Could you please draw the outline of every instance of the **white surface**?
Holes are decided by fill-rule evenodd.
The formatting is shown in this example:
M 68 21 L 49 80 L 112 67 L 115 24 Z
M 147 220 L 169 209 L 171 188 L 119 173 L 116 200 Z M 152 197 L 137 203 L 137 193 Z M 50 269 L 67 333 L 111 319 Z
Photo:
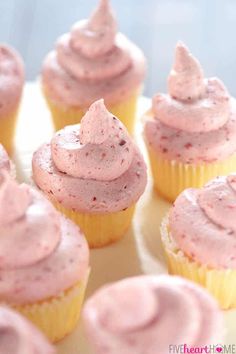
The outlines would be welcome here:
M 160 222 L 163 216 L 171 205 L 158 197 L 153 192 L 151 179 L 149 176 L 149 182 L 145 193 L 138 204 L 132 228 L 124 238 L 119 242 L 103 249 L 93 250 L 91 253 L 91 265 L 92 269 L 87 292 L 87 296 L 91 295 L 97 288 L 106 283 L 118 280 L 129 276 L 141 274 L 157 274 L 166 272 L 165 262 L 161 246 L 159 228 Z M 30 182 L 32 153 L 42 143 L 49 140 L 53 132 L 49 114 L 38 88 L 35 84 L 27 84 L 26 87 L 16 137 L 16 143 L 17 151 L 15 154 L 14 159 L 17 165 L 18 178 L 22 181 Z M 92 354 L 85 339 L 81 323 L 80 322 L 72 334 L 67 337 L 57 345 L 59 354 Z M 225 316 L 227 335 L 225 343 L 230 344 L 236 344 L 236 311 L 226 311 Z M 140 138 L 142 126 L 140 121 L 137 125 L 136 139 L 139 145 L 146 157 L 146 153 L 143 142 Z M 148 99 L 141 99 L 139 107 L 139 115 L 146 109 L 149 103 Z

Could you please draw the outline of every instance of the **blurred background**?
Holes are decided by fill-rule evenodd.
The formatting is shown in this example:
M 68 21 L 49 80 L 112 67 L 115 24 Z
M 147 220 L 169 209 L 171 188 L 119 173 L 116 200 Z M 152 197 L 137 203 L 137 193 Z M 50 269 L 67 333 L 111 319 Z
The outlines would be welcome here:
M 110 0 L 117 15 L 120 30 L 141 47 L 147 57 L 149 69 L 146 81 L 145 94 L 151 96 L 154 92 L 166 90 L 166 81 L 173 59 L 173 51 L 177 40 L 181 39 L 188 45 L 192 52 L 202 63 L 206 76 L 217 76 L 221 78 L 232 94 L 236 96 L 236 41 L 234 37 L 236 28 L 236 0 Z M 0 0 L 0 41 L 8 43 L 18 49 L 25 60 L 27 80 L 34 80 L 39 74 L 42 61 L 47 52 L 52 48 L 57 37 L 68 31 L 73 23 L 80 19 L 88 17 L 91 11 L 96 5 L 98 0 Z

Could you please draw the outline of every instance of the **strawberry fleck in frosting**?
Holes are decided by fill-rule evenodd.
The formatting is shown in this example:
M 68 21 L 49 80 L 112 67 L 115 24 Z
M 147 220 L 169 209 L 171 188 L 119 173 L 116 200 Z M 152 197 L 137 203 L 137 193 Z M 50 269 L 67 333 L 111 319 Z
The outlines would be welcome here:
M 169 350 L 169 344 L 178 345 L 185 343 L 191 346 L 201 346 L 216 342 L 221 339 L 223 325 L 221 315 L 215 302 L 203 289 L 188 281 L 178 277 L 162 276 L 142 276 L 126 279 L 110 285 L 106 285 L 95 293 L 84 305 L 83 316 L 86 332 L 97 354 L 158 354 L 166 354 Z
M 18 106 L 21 96 L 23 87 L 24 79 L 24 69 L 22 60 L 19 54 L 14 50 L 10 47 L 4 44 L 0 44 L 0 93 L 1 91 L 0 100 L 0 118 L 5 116 L 15 110 Z
M 20 315 L 12 310 L 2 306 L 0 309 L 0 354 L 37 354 L 41 353 L 46 354 L 54 354 L 57 352 L 47 340 L 30 322 Z
M 88 247 L 85 239 L 76 226 L 58 213 L 49 201 L 38 192 L 25 184 L 18 185 L 6 172 L 0 175 L 0 232 L 1 236 L 0 251 L 0 301 L 15 305 L 32 303 L 56 296 L 73 285 L 84 277 L 87 271 L 89 254 Z
M 221 81 L 216 78 L 205 79 L 199 62 L 194 58 L 185 45 L 180 42 L 176 45 L 175 61 L 168 79 L 168 94 L 158 94 L 153 97 L 152 108 L 151 112 L 147 114 L 147 120 L 145 128 L 146 139 L 149 145 L 156 151 L 162 153 L 165 158 L 178 161 L 185 163 L 194 163 L 211 162 L 223 159 L 233 154 L 236 150 L 236 101 L 231 97 Z
M 84 212 L 95 213 L 103 213 L 120 211 L 132 205 L 139 199 L 145 188 L 147 179 L 146 166 L 142 156 L 122 123 L 107 110 L 102 99 L 92 104 L 88 111 L 82 119 L 81 124 L 68 126 L 56 133 L 49 144 L 45 144 L 34 153 L 33 162 L 33 176 L 36 183 L 51 199 L 61 203 L 65 207 Z
M 123 35 L 117 32 L 117 25 L 110 4 L 108 0 L 100 0 L 98 7 L 88 20 L 81 20 L 73 26 L 70 32 L 61 36 L 57 42 L 55 50 L 49 53 L 44 62 L 42 72 L 42 84 L 50 99 L 60 104 L 68 106 L 87 108 L 91 103 L 104 96 L 106 103 L 112 104 L 120 101 L 130 95 L 130 90 L 136 90 L 141 84 L 144 78 L 145 72 L 145 60 L 143 54 L 138 47 L 131 42 Z
M 222 269 L 236 269 L 236 257 L 235 253 L 236 247 L 236 175 L 232 174 L 227 177 L 219 177 L 211 181 L 200 189 L 188 189 L 181 193 L 175 202 L 171 210 L 169 218 L 170 234 L 178 249 L 184 252 L 184 254 L 200 264 L 205 265 L 211 268 Z

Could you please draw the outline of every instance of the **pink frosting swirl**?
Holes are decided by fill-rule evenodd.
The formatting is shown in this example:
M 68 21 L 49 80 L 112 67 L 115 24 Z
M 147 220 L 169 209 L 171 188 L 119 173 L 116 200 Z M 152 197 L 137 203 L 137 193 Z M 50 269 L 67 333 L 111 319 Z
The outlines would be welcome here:
M 8 174 L 0 175 L 1 180 L 0 191 L 0 232 L 1 236 L 0 251 L 0 269 L 13 269 L 19 267 L 25 267 L 29 265 L 33 262 L 37 262 L 46 257 L 57 247 L 60 239 L 60 232 L 58 222 L 58 214 L 51 204 L 45 199 L 33 200 L 28 186 L 23 184 L 19 186 L 16 181 L 12 180 Z
M 168 79 L 169 94 L 158 94 L 153 97 L 152 110 L 151 115 L 155 118 L 151 120 L 148 113 L 145 129 L 145 134 L 149 145 L 153 146 L 155 150 L 165 154 L 166 158 L 177 160 L 186 163 L 197 163 L 202 161 L 209 162 L 227 157 L 236 151 L 236 139 L 235 101 L 230 96 L 223 84 L 220 80 L 216 78 L 204 79 L 202 68 L 199 63 L 191 54 L 184 44 L 179 42 L 176 47 L 175 62 Z
M 85 178 L 98 179 L 102 181 L 109 181 L 119 177 L 129 168 L 132 162 L 134 153 L 134 145 L 126 130 L 119 120 L 114 117 L 106 109 L 102 100 L 93 103 L 83 118 L 80 124 L 68 126 L 56 133 L 51 142 L 52 157 L 55 164 L 58 169 L 74 177 Z
M 197 60 L 191 55 L 186 47 L 182 43 L 178 43 L 176 49 L 176 54 L 174 66 L 168 79 L 169 92 L 170 96 L 161 94 L 154 95 L 153 104 L 153 112 L 163 123 L 173 128 L 183 130 L 189 132 L 206 132 L 217 129 L 224 125 L 228 120 L 231 108 L 230 101 L 230 96 L 221 81 L 215 78 L 204 80 L 202 68 Z
M 51 199 L 61 203 L 68 208 L 84 212 L 97 213 L 115 212 L 127 208 L 137 201 L 145 189 L 147 179 L 146 168 L 143 158 L 121 122 L 107 111 L 102 99 L 93 104 L 83 118 L 80 124 L 67 127 L 55 134 L 50 144 L 43 145 L 33 156 L 33 178 L 36 183 Z
M 16 109 L 19 103 L 21 96 L 23 87 L 24 79 L 24 69 L 22 60 L 19 54 L 14 50 L 10 47 L 2 43 L 0 46 L 0 116 L 4 116 L 9 113 L 10 113 Z
M 11 310 L 6 307 L 0 307 L 0 354 L 37 354 L 41 353 L 46 354 L 55 354 L 56 351 L 42 334 L 28 321 L 17 313 Z
M 236 244 L 236 175 L 231 175 L 227 177 L 219 177 L 213 180 L 200 189 L 187 189 L 178 197 L 170 213 L 169 224 L 170 222 L 170 233 L 177 246 L 181 250 L 191 259 L 201 264 L 218 269 L 236 269 L 236 258 L 235 254 Z
M 84 238 L 77 227 L 60 215 L 48 200 L 25 184 L 19 185 L 6 172 L 0 176 L 0 232 L 1 236 L 0 251 L 0 298 L 2 302 L 6 301 L 13 304 L 21 304 L 43 300 L 49 297 L 56 295 L 70 287 L 81 278 L 85 275 L 88 265 L 88 247 Z M 36 284 L 40 281 L 40 287 Z M 57 274 L 61 274 L 59 278 Z
M 129 278 L 110 285 L 105 286 L 96 292 L 86 303 L 83 312 L 83 317 L 88 337 L 95 349 L 95 354 L 116 354 L 120 353 L 129 354 L 154 354 L 158 353 L 163 354 L 169 352 L 169 344 L 178 345 L 185 343 L 191 346 L 202 346 L 220 340 L 222 335 L 222 318 L 219 310 L 215 302 L 203 289 L 188 281 L 177 277 L 163 276 L 138 276 L 140 277 Z
M 109 2 L 108 0 L 100 0 L 98 8 L 94 11 L 89 19 L 80 21 L 73 26 L 71 33 L 71 46 L 77 51 L 82 53 L 85 57 L 92 58 L 101 56 L 107 53 L 113 48 L 116 36 L 117 30 L 117 26 L 115 18 Z
M 168 81 L 168 87 L 170 95 L 174 98 L 180 101 L 184 101 L 197 100 L 205 95 L 206 91 L 206 85 L 204 81 L 204 74 L 199 62 L 196 58 L 194 58 L 187 48 L 182 42 L 178 42 L 176 48 L 175 57 L 175 61 L 172 69 L 169 76 Z
M 42 76 L 44 88 L 53 100 L 62 102 L 69 105 L 86 107 L 99 98 L 103 97 L 109 102 L 118 100 L 133 88 L 140 85 L 143 79 L 145 66 L 143 55 L 139 49 L 121 34 L 117 32 L 117 25 L 110 4 L 108 0 L 100 0 L 98 7 L 89 19 L 80 21 L 74 25 L 70 33 L 67 33 L 60 37 L 56 45 L 56 52 L 50 53 L 44 63 Z

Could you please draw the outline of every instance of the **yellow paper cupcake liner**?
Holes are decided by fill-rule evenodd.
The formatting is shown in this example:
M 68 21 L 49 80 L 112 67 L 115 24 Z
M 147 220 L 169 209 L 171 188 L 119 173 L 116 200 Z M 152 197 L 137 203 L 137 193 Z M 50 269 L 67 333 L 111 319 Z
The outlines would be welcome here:
M 56 131 L 61 129 L 65 127 L 66 125 L 70 125 L 79 123 L 89 107 L 85 109 L 63 107 L 62 105 L 58 105 L 52 101 L 44 90 L 44 95 L 53 119 L 54 126 Z M 129 98 L 122 101 L 122 102 L 106 107 L 110 112 L 120 119 L 127 128 L 130 133 L 132 133 L 134 127 L 136 115 L 137 102 L 139 95 L 139 91 L 138 93 L 136 89 L 135 92 L 131 94 Z
M 4 147 L 8 153 L 10 155 L 11 155 L 14 149 L 14 138 L 16 127 L 17 120 L 18 110 L 17 110 L 13 112 L 12 113 L 0 118 L 0 142 Z
M 115 213 L 97 214 L 82 213 L 71 210 L 64 207 L 59 203 L 53 202 L 56 208 L 61 212 L 67 217 L 74 221 L 80 228 L 84 233 L 90 247 L 91 248 L 95 248 L 102 247 L 117 241 L 124 235 L 130 226 L 133 216 L 135 209 L 135 205 L 132 206 L 124 210 Z
M 79 318 L 89 275 L 89 271 L 88 271 L 85 278 L 69 289 L 65 291 L 56 297 L 51 298 L 44 301 L 28 305 L 14 306 L 13 307 L 32 322 L 53 342 L 57 342 L 63 338 L 68 334 L 72 332 Z
M 162 221 L 161 231 L 162 241 L 166 256 L 169 273 L 173 275 L 179 275 L 195 282 L 203 286 L 217 299 L 221 308 L 224 309 L 236 308 L 236 270 L 232 269 L 211 269 L 188 258 L 181 250 L 177 248 L 168 229 L 168 217 Z
M 180 163 L 176 161 L 165 159 L 159 154 L 155 152 L 152 148 L 148 148 L 154 184 L 154 186 L 157 192 L 171 202 L 173 202 L 184 189 L 191 187 L 196 188 L 200 188 L 207 182 L 217 176 L 222 175 L 227 175 L 236 171 L 236 155 L 231 156 L 223 161 L 212 163 L 197 165 Z

